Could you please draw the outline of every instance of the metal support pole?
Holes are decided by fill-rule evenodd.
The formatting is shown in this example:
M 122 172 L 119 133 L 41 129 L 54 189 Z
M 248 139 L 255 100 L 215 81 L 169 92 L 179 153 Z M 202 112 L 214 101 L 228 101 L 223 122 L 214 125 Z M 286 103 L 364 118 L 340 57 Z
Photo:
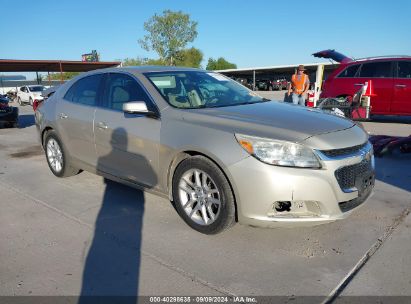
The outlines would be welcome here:
M 3 75 L 4 74 L 0 75 L 0 79 L 2 90 L 2 94 L 4 94 L 4 86 L 3 79 Z
M 38 71 L 36 71 L 36 81 L 38 85 L 40 84 Z
M 256 74 L 254 69 L 253 72 L 253 89 L 255 92 L 256 89 L 255 76 Z
M 314 92 L 314 107 L 316 107 L 317 102 L 319 99 L 320 94 L 322 86 L 323 75 L 324 71 L 324 65 L 322 64 L 320 64 L 317 66 L 316 77 Z
M 60 69 L 61 83 L 65 82 L 64 81 L 63 77 L 63 73 L 62 64 L 60 60 L 59 65 Z
M 51 87 L 51 82 L 50 73 L 48 70 L 47 74 L 48 72 L 48 78 L 49 84 Z

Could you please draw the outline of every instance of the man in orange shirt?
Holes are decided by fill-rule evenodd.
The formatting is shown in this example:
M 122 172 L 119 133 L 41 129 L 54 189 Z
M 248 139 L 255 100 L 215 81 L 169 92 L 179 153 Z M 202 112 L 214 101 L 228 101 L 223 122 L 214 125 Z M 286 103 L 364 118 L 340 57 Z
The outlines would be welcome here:
M 303 65 L 299 65 L 296 74 L 292 75 L 291 82 L 291 84 L 288 89 L 288 95 L 289 97 L 291 93 L 292 101 L 293 103 L 305 106 L 305 104 L 306 94 L 309 88 L 310 83 L 309 81 L 309 77 L 305 74 L 304 73 L 305 70 Z

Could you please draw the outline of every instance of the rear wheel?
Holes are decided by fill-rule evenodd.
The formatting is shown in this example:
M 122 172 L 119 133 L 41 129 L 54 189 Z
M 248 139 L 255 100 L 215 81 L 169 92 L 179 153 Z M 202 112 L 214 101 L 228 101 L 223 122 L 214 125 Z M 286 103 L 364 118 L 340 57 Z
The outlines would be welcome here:
M 234 197 L 230 186 L 226 178 L 220 169 L 210 160 L 202 156 L 196 156 L 184 160 L 176 169 L 173 180 L 173 198 L 177 211 L 184 221 L 192 228 L 204 234 L 216 234 L 225 230 L 232 226 L 235 222 L 235 206 Z
M 60 177 L 67 177 L 72 176 L 78 174 L 80 170 L 70 165 L 69 160 L 59 139 L 54 131 L 49 131 L 46 135 L 44 143 L 46 158 L 50 169 L 55 176 Z

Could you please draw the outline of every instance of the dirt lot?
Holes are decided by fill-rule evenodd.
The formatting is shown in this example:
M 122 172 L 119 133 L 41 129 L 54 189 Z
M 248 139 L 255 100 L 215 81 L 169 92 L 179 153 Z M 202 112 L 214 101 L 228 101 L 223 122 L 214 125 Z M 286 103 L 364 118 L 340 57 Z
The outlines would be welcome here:
M 411 203 L 411 156 L 397 154 L 376 160 L 377 179 L 374 196 L 346 220 L 311 228 L 285 229 L 262 229 L 239 225 L 221 235 L 205 236 L 191 230 L 178 216 L 169 202 L 156 196 L 132 189 L 85 172 L 66 179 L 55 178 L 49 170 L 38 142 L 31 109 L 27 106 L 21 109 L 21 129 L 0 129 L 0 295 L 204 295 L 329 296 L 337 292 L 346 295 L 411 295 L 411 218 L 409 214 Z M 411 125 L 406 123 L 364 123 L 365 129 L 374 134 L 411 135 Z

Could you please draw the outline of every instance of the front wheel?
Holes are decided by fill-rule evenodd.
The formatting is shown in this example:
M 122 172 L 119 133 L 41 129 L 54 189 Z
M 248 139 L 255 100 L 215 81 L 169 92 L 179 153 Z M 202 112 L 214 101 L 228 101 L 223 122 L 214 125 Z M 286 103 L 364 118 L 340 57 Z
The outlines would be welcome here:
M 65 152 L 62 144 L 54 131 L 49 131 L 46 136 L 44 143 L 45 150 L 47 162 L 51 171 L 55 176 L 60 177 L 67 177 L 72 176 L 77 174 L 81 171 L 70 165 L 67 155 Z
M 184 221 L 192 228 L 204 234 L 217 234 L 231 227 L 235 222 L 235 200 L 230 186 L 225 176 L 219 168 L 210 160 L 202 156 L 195 156 L 185 160 L 180 163 L 175 172 L 172 185 L 173 189 L 173 198 L 177 211 Z

